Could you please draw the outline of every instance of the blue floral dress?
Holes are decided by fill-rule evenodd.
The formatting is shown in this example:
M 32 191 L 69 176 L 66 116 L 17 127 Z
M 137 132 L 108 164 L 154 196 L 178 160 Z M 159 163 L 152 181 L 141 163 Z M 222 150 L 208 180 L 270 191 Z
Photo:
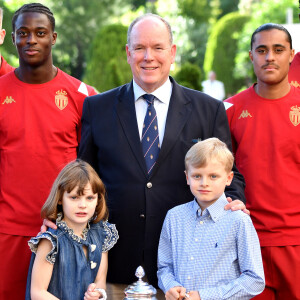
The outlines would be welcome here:
M 49 284 L 48 291 L 61 300 L 71 300 L 69 299 L 82 300 L 89 284 L 94 282 L 100 265 L 102 252 L 106 252 L 112 248 L 117 241 L 118 237 L 118 233 L 114 224 L 111 224 L 106 221 L 101 221 L 95 224 L 88 224 L 88 228 L 84 230 L 82 238 L 74 234 L 73 230 L 69 228 L 65 222 L 59 217 L 56 222 L 58 228 L 55 230 L 51 229 L 31 239 L 28 243 L 32 253 L 28 275 L 25 300 L 30 300 L 31 273 L 38 245 L 41 239 L 47 239 L 52 243 L 52 248 L 46 257 L 47 261 L 54 265 L 51 279 Z M 84 255 L 83 247 L 86 247 L 87 252 L 87 256 Z

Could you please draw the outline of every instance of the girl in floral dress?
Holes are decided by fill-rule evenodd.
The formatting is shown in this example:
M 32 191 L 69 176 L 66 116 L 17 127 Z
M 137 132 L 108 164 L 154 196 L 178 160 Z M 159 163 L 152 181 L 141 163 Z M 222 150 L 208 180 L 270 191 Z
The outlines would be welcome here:
M 56 179 L 52 187 L 50 194 L 43 207 L 41 213 L 42 217 L 56 222 L 57 229 L 50 229 L 33 238 L 28 243 L 33 253 L 31 260 L 28 276 L 26 294 L 26 299 L 59 299 L 63 300 L 78 299 L 91 300 L 106 299 L 106 277 L 108 266 L 108 250 L 112 248 L 118 239 L 118 235 L 115 225 L 107 223 L 108 213 L 105 198 L 105 188 L 103 183 L 92 167 L 87 163 L 81 160 L 76 160 L 65 166 Z

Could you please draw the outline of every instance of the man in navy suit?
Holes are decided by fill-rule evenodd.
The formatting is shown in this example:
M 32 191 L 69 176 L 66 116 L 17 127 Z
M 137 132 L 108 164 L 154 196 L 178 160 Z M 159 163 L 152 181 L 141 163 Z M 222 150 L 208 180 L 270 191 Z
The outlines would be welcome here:
M 167 212 L 170 208 L 193 199 L 186 182 L 184 171 L 184 156 L 191 146 L 199 140 L 216 137 L 222 140 L 231 148 L 231 139 L 224 104 L 203 93 L 180 86 L 169 75 L 170 69 L 175 60 L 176 46 L 173 41 L 170 25 L 158 15 L 146 14 L 133 21 L 128 30 L 126 50 L 127 60 L 131 67 L 133 76 L 132 82 L 95 96 L 86 98 L 83 109 L 82 124 L 82 135 L 78 156 L 89 162 L 96 169 L 106 186 L 108 196 L 107 200 L 111 222 L 116 224 L 120 238 L 116 245 L 109 253 L 108 281 L 115 283 L 129 283 L 136 281 L 135 270 L 141 264 L 144 268 L 149 282 L 157 286 L 157 250 L 162 223 Z M 160 151 L 151 172 L 147 172 L 141 140 L 145 115 L 149 105 L 143 98 L 144 93 L 155 95 L 154 106 L 157 116 L 157 125 Z M 228 197 L 244 200 L 244 178 L 235 170 L 235 179 L 225 192 Z M 241 209 L 246 208 L 241 201 L 235 201 L 228 206 L 235 206 L 230 209 Z M 181 222 L 185 222 L 184 215 Z

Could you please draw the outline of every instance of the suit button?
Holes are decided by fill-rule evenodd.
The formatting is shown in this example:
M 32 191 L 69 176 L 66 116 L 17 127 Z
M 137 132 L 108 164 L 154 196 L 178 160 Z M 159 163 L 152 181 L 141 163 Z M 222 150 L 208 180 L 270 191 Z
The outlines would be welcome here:
M 152 188 L 152 183 L 150 182 L 148 182 L 146 186 L 148 187 L 146 188 L 150 188 L 148 189 Z
M 140 218 L 143 218 L 144 220 L 145 216 L 144 214 L 140 214 Z

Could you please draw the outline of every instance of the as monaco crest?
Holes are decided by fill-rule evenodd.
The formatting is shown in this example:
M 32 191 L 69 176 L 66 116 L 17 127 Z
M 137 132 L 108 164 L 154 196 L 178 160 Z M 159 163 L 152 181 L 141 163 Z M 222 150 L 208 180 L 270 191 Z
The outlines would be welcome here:
M 62 110 L 68 105 L 68 101 L 67 92 L 63 91 L 64 90 L 60 90 L 56 92 L 55 101 L 57 107 L 61 110 Z
M 294 126 L 297 126 L 300 122 L 300 107 L 297 107 L 297 104 L 296 106 L 292 106 L 291 109 L 290 113 L 289 114 L 290 120 Z

